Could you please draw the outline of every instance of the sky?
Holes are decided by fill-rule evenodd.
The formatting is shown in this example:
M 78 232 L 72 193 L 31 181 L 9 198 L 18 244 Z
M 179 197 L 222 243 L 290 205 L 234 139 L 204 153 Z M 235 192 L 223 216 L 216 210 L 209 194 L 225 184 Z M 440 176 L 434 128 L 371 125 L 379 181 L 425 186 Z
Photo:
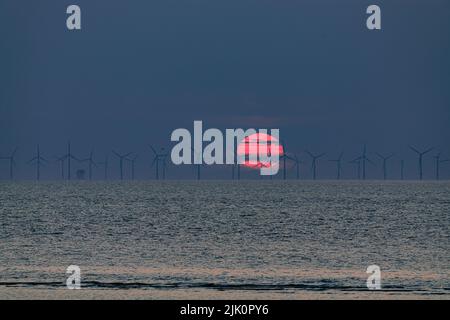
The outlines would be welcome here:
M 99 161 L 109 154 L 112 177 L 117 177 L 118 161 L 110 151 L 138 153 L 137 174 L 140 178 L 151 178 L 155 171 L 150 166 L 153 157 L 149 145 L 171 149 L 170 133 L 177 128 L 193 129 L 193 120 L 202 120 L 205 128 L 279 128 L 288 152 L 297 153 L 304 163 L 302 176 L 311 177 L 310 159 L 304 150 L 326 154 L 319 165 L 319 177 L 334 177 L 334 164 L 328 161 L 344 151 L 344 175 L 349 178 L 355 175 L 354 167 L 346 163 L 360 155 L 364 142 L 368 147 L 368 154 L 377 165 L 369 168 L 371 178 L 381 177 L 381 164 L 375 153 L 396 153 L 389 166 L 390 177 L 397 177 L 400 159 L 405 159 L 408 177 L 414 178 L 417 173 L 417 157 L 408 148 L 409 143 L 420 149 L 437 148 L 425 158 L 425 177 L 433 177 L 433 157 L 440 149 L 445 159 L 450 157 L 450 2 L 446 0 L 375 1 L 355 0 L 186 0 L 134 1 L 104 0 L 42 0 L 38 1 L 0 0 L 0 156 L 5 156 L 18 146 L 16 173 L 19 178 L 33 178 L 34 168 L 25 163 L 34 156 L 37 143 L 50 162 L 43 170 L 43 178 L 54 179 L 59 173 L 54 157 L 65 153 L 66 143 L 71 140 L 74 153 L 83 159 L 94 149 L 94 157 Z M 82 31 L 69 31 L 66 27 L 66 7 L 71 4 L 80 5 L 82 14 Z M 382 30 L 369 31 L 366 27 L 366 8 L 372 4 L 380 5 L 382 12 Z M 195 173 L 191 167 L 168 167 L 168 178 L 195 178 Z M 229 167 L 207 167 L 204 176 L 211 178 L 229 177 Z M 0 161 L 0 179 L 8 177 L 7 161 Z M 450 179 L 450 163 L 442 165 L 442 175 Z M 94 176 L 102 176 L 99 168 Z M 257 177 L 253 171 L 248 177 Z

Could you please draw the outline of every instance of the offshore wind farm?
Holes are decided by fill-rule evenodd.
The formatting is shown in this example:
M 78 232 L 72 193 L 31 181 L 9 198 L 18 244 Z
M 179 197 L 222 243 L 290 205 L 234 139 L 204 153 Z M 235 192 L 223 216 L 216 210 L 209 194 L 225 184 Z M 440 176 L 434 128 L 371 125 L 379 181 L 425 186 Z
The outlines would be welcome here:
M 72 180 L 76 170 L 87 171 L 87 180 L 144 180 L 148 179 L 163 180 L 167 179 L 176 180 L 199 180 L 203 179 L 216 180 L 241 179 L 241 165 L 233 165 L 231 176 L 223 173 L 229 171 L 229 165 L 213 165 L 208 175 L 201 174 L 203 164 L 192 165 L 194 176 L 189 177 L 178 173 L 183 171 L 180 167 L 171 163 L 169 153 L 162 146 L 159 151 L 150 145 L 151 153 L 146 153 L 147 160 L 142 155 L 139 159 L 142 163 L 138 171 L 138 153 L 130 152 L 121 155 L 114 150 L 101 153 L 105 155 L 103 161 L 94 157 L 94 148 L 90 151 L 87 158 L 78 158 L 71 151 L 71 143 L 67 142 L 67 153 L 61 156 L 54 156 L 54 161 L 50 162 L 41 155 L 39 144 L 33 158 L 27 162 L 20 161 L 24 151 L 17 147 L 10 153 L 0 153 L 0 179 L 14 181 L 19 180 Z M 385 155 L 378 152 L 370 152 L 380 159 L 380 164 L 368 157 L 367 145 L 363 144 L 363 153 L 358 155 L 356 150 L 350 158 L 344 157 L 344 152 L 339 153 L 338 158 L 320 162 L 322 166 L 327 166 L 327 175 L 319 175 L 318 167 L 320 159 L 324 157 L 326 153 L 314 154 L 307 150 L 290 152 L 282 142 L 282 147 L 287 151 L 280 155 L 280 172 L 270 179 L 326 180 L 423 180 L 425 176 L 427 180 L 450 180 L 450 160 L 445 157 L 445 153 L 439 151 L 434 155 L 426 155 L 436 148 L 429 148 L 422 152 L 410 146 L 411 152 L 405 152 L 405 156 L 396 161 L 401 165 L 395 170 L 388 166 L 388 161 L 394 163 L 397 154 L 393 153 Z M 242 176 L 243 179 L 258 179 L 250 166 L 244 166 L 243 170 L 247 173 Z M 108 166 L 109 155 L 114 156 L 119 160 L 117 170 Z M 24 170 L 26 164 L 34 164 L 36 173 L 18 174 Z M 405 174 L 405 159 L 408 159 L 409 171 Z M 334 174 L 332 170 L 333 162 L 336 169 Z M 418 154 L 418 163 L 413 154 Z M 357 174 L 354 173 L 356 163 Z M 347 154 L 352 155 L 348 149 Z M 371 169 L 366 165 L 371 164 Z M 357 157 L 353 158 L 356 153 Z

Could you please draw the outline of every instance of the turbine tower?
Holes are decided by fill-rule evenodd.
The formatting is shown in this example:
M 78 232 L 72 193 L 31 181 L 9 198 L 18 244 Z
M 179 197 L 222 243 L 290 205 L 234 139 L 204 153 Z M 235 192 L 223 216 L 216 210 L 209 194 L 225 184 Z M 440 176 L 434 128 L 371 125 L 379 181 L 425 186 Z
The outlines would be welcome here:
M 37 148 L 37 152 L 35 157 L 28 161 L 29 164 L 33 164 L 36 165 L 37 170 L 36 173 L 36 178 L 38 182 L 40 179 L 40 171 L 41 165 L 45 164 L 45 162 L 48 162 L 45 158 L 41 157 L 40 152 L 40 148 L 38 143 Z
M 241 166 L 240 164 L 236 164 L 237 168 L 237 180 L 240 180 L 241 174 Z
M 434 155 L 435 161 L 435 176 L 436 180 L 440 180 L 440 167 L 441 163 L 448 162 L 450 161 L 450 159 L 441 160 L 441 152 L 439 152 L 435 157 Z
M 108 178 L 108 157 L 106 154 L 105 159 L 103 162 L 99 162 L 96 164 L 103 166 L 104 170 L 104 180 L 107 180 Z
M 352 164 L 357 164 L 357 179 L 360 180 L 361 178 L 361 161 L 360 157 L 357 158 L 351 161 L 348 162 Z
M 65 157 L 67 159 L 68 163 L 68 180 L 71 180 L 71 161 L 72 159 L 77 161 L 81 161 L 71 153 L 71 145 L 70 141 L 68 141 L 67 148 L 67 154 L 66 154 L 61 157 Z
M 317 174 L 317 160 L 325 155 L 325 153 L 319 154 L 320 155 L 315 155 L 308 151 L 306 151 L 312 159 L 312 164 L 311 168 L 313 172 L 313 180 L 316 180 Z
M 418 154 L 419 158 L 419 179 L 422 180 L 423 180 L 423 156 L 428 153 L 434 149 L 433 147 L 426 150 L 422 152 L 421 152 L 417 149 L 410 145 L 411 146 L 409 146 L 411 150 Z
M 359 159 L 361 161 L 362 169 L 362 179 L 365 180 L 366 178 L 366 162 L 368 162 L 372 164 L 372 165 L 376 165 L 367 157 L 367 149 L 366 144 L 364 144 L 363 151 L 362 155 L 356 159 L 355 160 Z
M 86 158 L 79 161 L 84 162 L 88 162 L 89 168 L 89 180 L 92 180 L 92 166 L 97 167 L 97 165 L 93 160 L 93 150 L 91 150 L 91 151 L 88 158 Z
M 197 180 L 201 180 L 201 164 L 195 164 L 197 175 Z M 200 154 L 198 153 L 193 149 L 195 148 L 191 148 L 192 152 L 196 153 L 198 155 Z M 233 178 L 234 176 L 234 167 L 233 169 Z M 239 174 L 239 167 L 238 169 L 238 176 Z
M 232 180 L 236 180 L 234 179 L 240 180 L 240 165 L 238 164 L 232 164 Z M 200 170 L 199 168 L 198 170 Z M 236 173 L 237 170 L 237 174 Z M 237 179 L 236 177 L 237 176 Z
M 288 156 L 289 159 L 295 163 L 296 171 L 296 179 L 299 180 L 300 178 L 300 163 L 301 165 L 302 161 L 300 161 L 296 154 L 292 154 L 292 156 Z
M 197 172 L 197 180 L 201 180 L 201 164 L 196 164 Z
M 338 158 L 336 159 L 332 159 L 328 161 L 333 162 L 337 163 L 336 164 L 337 174 L 336 179 L 338 180 L 342 179 L 341 178 L 342 160 L 344 152 L 341 152 Z
M 375 154 L 378 156 L 381 160 L 382 158 L 383 164 L 383 179 L 386 180 L 387 178 L 387 160 L 391 159 L 394 155 L 393 153 L 387 156 L 383 156 L 382 154 L 378 153 Z
M 166 163 L 166 157 L 169 155 L 165 152 L 165 148 L 161 148 L 159 154 L 154 147 L 150 145 L 150 147 L 153 153 L 154 153 L 154 157 L 151 166 L 152 167 L 156 165 L 155 170 L 156 170 L 155 175 L 156 173 L 156 180 L 159 180 L 159 166 L 160 162 L 162 163 L 163 175 L 163 179 L 165 179 Z
M 131 162 L 131 172 L 132 180 L 136 179 L 135 178 L 135 162 L 138 157 L 137 153 L 136 155 L 133 155 L 135 156 L 131 158 L 127 158 L 125 159 Z
M 122 155 L 113 150 L 111 151 L 119 158 L 120 176 L 120 180 L 123 180 L 123 160 L 127 158 L 132 152 L 127 153 Z
M 65 175 L 64 170 L 65 164 L 65 160 L 68 158 L 65 155 L 60 157 L 55 156 L 56 162 L 60 162 L 61 170 L 61 179 L 64 180 Z
M 10 180 L 13 180 L 13 167 L 16 166 L 16 163 L 14 159 L 15 155 L 17 151 L 17 146 L 9 157 L 0 157 L 0 160 L 8 160 L 9 162 L 9 174 Z
M 279 150 L 277 151 L 279 155 L 279 153 L 282 149 L 283 151 L 280 157 L 279 158 L 283 160 L 283 180 L 286 180 L 287 171 L 286 162 L 287 159 L 290 159 L 287 154 L 286 151 L 286 145 L 283 140 L 281 146 L 278 146 Z M 271 148 L 271 146 L 268 147 Z M 270 149 L 269 150 L 270 152 Z M 272 175 L 271 176 L 272 178 Z

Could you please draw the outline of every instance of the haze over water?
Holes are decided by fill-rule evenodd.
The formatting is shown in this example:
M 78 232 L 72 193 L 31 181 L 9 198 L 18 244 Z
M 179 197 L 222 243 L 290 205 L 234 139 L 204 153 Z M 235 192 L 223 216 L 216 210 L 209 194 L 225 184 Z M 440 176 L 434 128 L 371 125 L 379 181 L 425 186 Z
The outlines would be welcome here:
M 450 238 L 449 234 L 450 182 L 262 181 L 86 182 L 0 183 L 0 298 L 142 298 L 146 299 L 173 298 L 278 298 L 419 298 L 450 299 Z M 382 291 L 370 292 L 366 286 L 366 267 L 379 264 L 382 274 Z M 80 265 L 82 290 L 67 290 L 65 284 L 67 276 L 65 272 L 69 265 Z

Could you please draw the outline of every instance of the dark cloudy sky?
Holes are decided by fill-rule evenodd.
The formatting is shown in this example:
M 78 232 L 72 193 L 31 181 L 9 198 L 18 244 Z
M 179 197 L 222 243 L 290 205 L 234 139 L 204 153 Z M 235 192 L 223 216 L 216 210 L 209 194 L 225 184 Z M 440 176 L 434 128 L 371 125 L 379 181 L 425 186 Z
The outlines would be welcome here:
M 113 148 L 123 152 L 133 151 L 140 154 L 139 172 L 145 177 L 151 157 L 147 144 L 170 147 L 170 132 L 179 127 L 191 128 L 193 120 L 203 120 L 206 127 L 231 128 L 237 127 L 278 128 L 290 151 L 300 152 L 309 149 L 315 152 L 327 152 L 330 158 L 345 149 L 347 160 L 356 157 L 363 143 L 368 143 L 369 152 L 397 153 L 392 165 L 393 171 L 400 158 L 408 159 L 408 172 L 415 172 L 414 155 L 405 147 L 410 143 L 420 148 L 435 146 L 450 158 L 450 2 L 446 0 L 375 1 L 355 0 L 140 0 L 42 0 L 38 1 L 0 0 L 0 156 L 9 153 L 15 146 L 19 146 L 20 174 L 25 177 L 32 169 L 22 163 L 33 156 L 35 146 L 38 142 L 48 158 L 62 153 L 69 138 L 80 156 L 86 156 L 92 147 L 100 158 Z M 382 8 L 382 31 L 368 31 L 365 25 L 366 7 L 376 3 Z M 77 3 L 82 9 L 82 30 L 74 32 L 66 30 L 66 6 Z M 322 175 L 332 175 L 331 163 L 323 161 Z M 182 168 L 171 168 L 172 177 L 184 176 Z M 48 178 L 57 173 L 51 164 L 46 170 Z M 433 166 L 429 155 L 427 176 L 431 176 Z M 1 163 L 0 178 L 5 176 L 6 165 Z M 378 168 L 372 168 L 372 177 L 379 175 Z M 310 161 L 303 153 L 304 162 Z M 348 176 L 354 173 L 348 168 Z

